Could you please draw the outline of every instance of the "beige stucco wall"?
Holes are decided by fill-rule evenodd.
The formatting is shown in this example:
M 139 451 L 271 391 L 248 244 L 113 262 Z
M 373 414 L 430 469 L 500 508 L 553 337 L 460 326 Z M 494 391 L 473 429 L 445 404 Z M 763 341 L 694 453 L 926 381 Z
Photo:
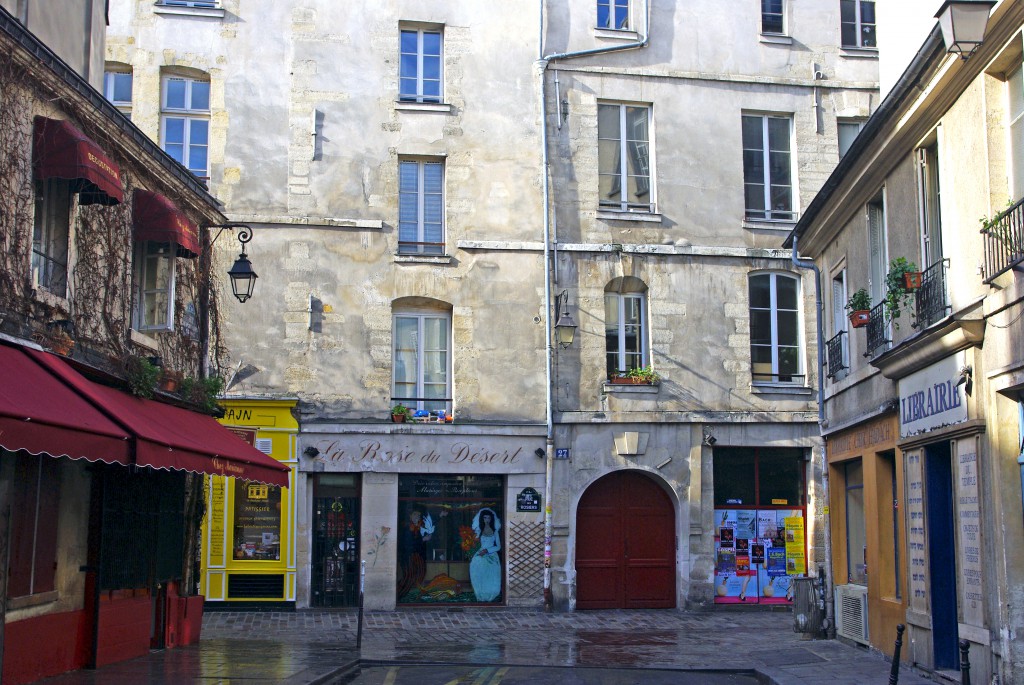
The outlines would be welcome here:
M 0 5 L 20 21 L 76 72 L 87 80 L 96 89 L 102 91 L 104 64 L 104 42 L 106 31 L 106 6 L 104 0 L 13 0 L 0 0 Z

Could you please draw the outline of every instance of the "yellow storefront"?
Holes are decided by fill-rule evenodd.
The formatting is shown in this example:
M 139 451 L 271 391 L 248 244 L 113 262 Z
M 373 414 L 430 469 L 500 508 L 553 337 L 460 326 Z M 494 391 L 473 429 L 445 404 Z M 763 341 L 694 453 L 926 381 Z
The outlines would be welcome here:
M 294 527 L 296 516 L 292 488 L 281 488 L 227 477 L 211 476 L 208 480 L 206 517 L 203 521 L 201 563 L 201 593 L 205 595 L 208 609 L 213 603 L 252 604 L 293 604 L 295 600 L 296 557 Z M 292 468 L 291 482 L 294 483 L 297 463 L 296 445 L 298 424 L 292 414 L 296 400 L 229 399 L 224 401 L 225 415 L 220 422 L 261 451 Z

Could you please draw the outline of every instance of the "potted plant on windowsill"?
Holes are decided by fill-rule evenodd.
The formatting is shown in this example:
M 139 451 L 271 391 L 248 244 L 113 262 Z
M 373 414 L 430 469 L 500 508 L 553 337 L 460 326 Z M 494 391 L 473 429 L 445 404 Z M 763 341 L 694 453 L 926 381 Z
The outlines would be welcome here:
M 903 257 L 899 257 L 890 261 L 889 270 L 886 277 L 887 289 L 884 302 L 886 311 L 895 328 L 900 328 L 897 320 L 900 316 L 902 307 L 910 303 L 913 298 L 913 291 L 908 288 L 907 273 L 917 273 L 918 285 L 920 285 L 920 275 L 917 265 Z
M 406 407 L 401 403 L 397 403 L 391 410 L 390 416 L 393 423 L 403 423 L 412 416 L 412 412 L 410 408 Z
M 612 384 L 647 385 L 654 385 L 658 383 L 660 379 L 659 375 L 649 365 L 644 367 L 637 367 L 624 372 L 618 372 L 611 375 L 610 380 Z
M 128 357 L 124 364 L 125 376 L 131 394 L 142 399 L 147 399 L 151 398 L 160 378 L 161 368 L 146 358 L 135 355 Z
M 859 328 L 868 325 L 870 319 L 871 301 L 870 295 L 865 288 L 861 288 L 854 293 L 848 300 L 845 307 L 849 313 L 850 325 L 854 328 Z
M 179 372 L 167 368 L 163 368 L 159 380 L 159 387 L 161 391 L 169 393 L 177 392 L 183 380 L 183 374 Z

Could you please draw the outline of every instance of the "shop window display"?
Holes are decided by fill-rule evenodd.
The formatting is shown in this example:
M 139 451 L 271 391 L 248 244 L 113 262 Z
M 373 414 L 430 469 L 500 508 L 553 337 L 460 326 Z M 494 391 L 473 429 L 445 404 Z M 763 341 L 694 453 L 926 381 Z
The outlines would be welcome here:
M 235 560 L 280 560 L 281 504 L 281 489 L 275 486 L 235 479 L 234 505 L 235 509 L 233 547 Z
M 500 476 L 438 476 L 410 475 L 400 477 L 398 511 L 399 526 L 398 547 L 397 602 L 402 603 L 502 603 L 503 597 L 504 559 L 503 531 L 505 523 L 503 513 L 504 484 Z
M 792 577 L 806 575 L 805 508 L 805 484 L 801 449 L 721 448 L 714 451 L 715 535 L 716 568 L 715 573 L 716 603 L 791 603 L 793 590 Z

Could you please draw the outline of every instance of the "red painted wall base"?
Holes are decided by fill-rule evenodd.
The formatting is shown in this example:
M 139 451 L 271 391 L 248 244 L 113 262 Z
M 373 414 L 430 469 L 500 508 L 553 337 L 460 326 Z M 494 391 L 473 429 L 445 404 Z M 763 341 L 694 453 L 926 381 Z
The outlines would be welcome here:
M 47 615 L 6 623 L 2 681 L 6 685 L 19 685 L 84 667 L 88 661 L 87 619 L 84 610 Z
M 152 615 L 152 600 L 147 591 L 141 596 L 124 596 L 133 595 L 132 591 L 122 591 L 118 593 L 104 593 L 100 603 L 99 632 L 96 666 L 99 667 L 144 655 L 149 653 Z

